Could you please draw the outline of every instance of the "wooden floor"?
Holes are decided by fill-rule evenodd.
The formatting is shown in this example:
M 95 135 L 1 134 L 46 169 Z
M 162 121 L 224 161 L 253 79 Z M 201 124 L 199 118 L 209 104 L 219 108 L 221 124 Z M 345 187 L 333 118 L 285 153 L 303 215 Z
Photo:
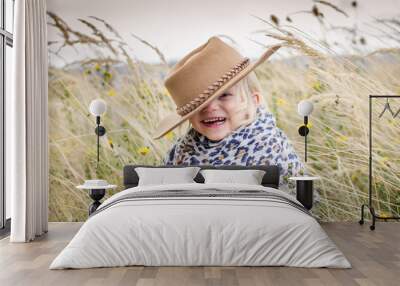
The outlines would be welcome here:
M 323 224 L 324 229 L 352 263 L 353 268 L 348 270 L 338 269 L 312 269 L 281 267 L 130 267 L 75 270 L 48 270 L 49 264 L 73 236 L 82 224 L 79 223 L 50 223 L 48 234 L 32 243 L 24 244 L 10 244 L 7 237 L 0 241 L 0 286 L 35 285 L 71 286 L 80 285 L 165 285 L 169 286 L 188 285 L 253 285 L 257 286 L 268 285 L 400 285 L 400 223 L 379 223 L 375 232 L 369 230 L 368 225 L 361 226 L 356 223 L 337 223 Z

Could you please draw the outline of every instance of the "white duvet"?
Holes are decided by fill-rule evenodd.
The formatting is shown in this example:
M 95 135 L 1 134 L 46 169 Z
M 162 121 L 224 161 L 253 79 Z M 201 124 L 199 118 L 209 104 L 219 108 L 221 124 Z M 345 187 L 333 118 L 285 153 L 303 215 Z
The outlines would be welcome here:
M 123 191 L 106 200 L 100 207 L 100 211 L 85 222 L 72 240 L 50 265 L 50 269 L 103 267 L 135 265 L 156 266 L 282 266 L 351 268 L 350 264 L 313 217 L 293 206 L 276 200 L 266 200 L 261 198 L 211 197 L 200 197 L 146 198 L 116 202 L 124 197 L 137 192 L 179 190 L 197 190 L 204 193 L 211 189 L 219 191 L 260 190 L 295 200 L 279 190 L 260 186 L 231 184 L 192 184 L 135 187 Z

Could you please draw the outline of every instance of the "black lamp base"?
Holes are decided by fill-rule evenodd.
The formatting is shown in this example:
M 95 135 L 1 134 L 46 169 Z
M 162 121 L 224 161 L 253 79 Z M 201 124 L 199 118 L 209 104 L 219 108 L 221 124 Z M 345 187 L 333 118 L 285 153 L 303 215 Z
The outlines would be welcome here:
M 313 204 L 313 180 L 297 180 L 296 183 L 296 196 L 297 200 L 301 202 L 306 209 L 309 210 L 312 208 Z
M 97 209 L 101 204 L 100 200 L 104 197 L 106 189 L 90 189 L 89 191 L 89 195 L 94 201 L 89 207 L 89 216 L 94 212 L 97 210 Z

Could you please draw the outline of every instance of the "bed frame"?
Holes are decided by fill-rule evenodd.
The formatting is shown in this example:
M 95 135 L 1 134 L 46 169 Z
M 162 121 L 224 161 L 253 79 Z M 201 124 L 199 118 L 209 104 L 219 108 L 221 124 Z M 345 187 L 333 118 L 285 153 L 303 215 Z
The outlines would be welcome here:
M 254 169 L 267 171 L 262 180 L 262 186 L 270 187 L 278 189 L 279 185 L 279 170 L 278 166 L 240 166 L 232 165 L 220 166 L 198 165 L 202 169 L 210 169 L 233 170 L 237 170 Z M 182 165 L 176 166 L 157 166 L 135 165 L 125 165 L 123 171 L 123 182 L 125 189 L 135 187 L 138 185 L 139 178 L 135 170 L 136 167 L 163 168 L 178 168 L 187 167 Z M 204 179 L 200 173 L 193 179 L 198 183 L 204 183 Z

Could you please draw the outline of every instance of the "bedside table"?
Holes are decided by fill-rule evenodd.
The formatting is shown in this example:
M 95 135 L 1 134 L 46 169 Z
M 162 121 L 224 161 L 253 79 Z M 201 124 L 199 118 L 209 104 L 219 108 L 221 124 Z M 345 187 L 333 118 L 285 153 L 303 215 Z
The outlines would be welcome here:
M 96 211 L 96 210 L 101 204 L 100 200 L 103 198 L 107 189 L 112 189 L 118 187 L 115 185 L 111 185 L 106 182 L 108 181 L 102 180 L 86 180 L 84 184 L 76 187 L 79 189 L 85 189 L 89 190 L 89 196 L 93 199 L 93 203 L 90 205 L 88 210 L 89 216 L 94 212 Z
M 318 177 L 304 176 L 302 177 L 290 177 L 289 180 L 293 180 L 296 181 L 296 199 L 301 202 L 306 209 L 309 210 L 312 208 L 313 204 L 313 181 L 316 180 L 321 179 Z

